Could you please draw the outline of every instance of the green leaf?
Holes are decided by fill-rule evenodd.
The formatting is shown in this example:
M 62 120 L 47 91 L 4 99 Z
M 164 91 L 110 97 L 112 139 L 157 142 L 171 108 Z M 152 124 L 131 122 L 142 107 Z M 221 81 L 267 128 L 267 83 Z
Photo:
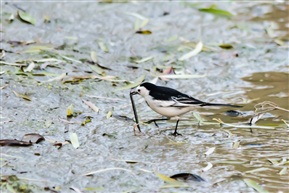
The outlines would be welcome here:
M 153 33 L 149 30 L 139 30 L 135 32 L 138 34 L 149 35 Z
M 144 79 L 145 79 L 145 75 L 144 75 L 140 77 L 134 81 L 134 82 L 127 85 L 118 89 L 118 90 L 122 90 L 129 89 L 133 88 L 141 84 Z
M 249 179 L 243 179 L 243 180 L 247 185 L 248 186 L 256 190 L 257 192 L 262 193 L 269 193 L 268 191 L 264 190 L 262 186 L 259 185 L 256 181 Z
M 69 136 L 70 134 L 70 140 L 72 145 L 76 150 L 80 145 L 78 139 L 78 137 L 76 133 L 70 133 Z
M 172 184 L 182 184 L 182 183 L 172 178 L 170 178 L 170 177 L 160 173 L 155 172 L 157 173 L 154 174 L 156 174 L 158 178 L 167 183 Z
M 230 44 L 220 44 L 219 47 L 223 49 L 231 49 L 234 47 Z
M 34 18 L 27 13 L 22 11 L 18 11 L 18 15 L 21 20 L 30 24 L 35 25 L 36 21 Z
M 74 108 L 73 104 L 69 105 L 66 111 L 67 113 L 66 112 L 67 117 L 72 117 L 73 116 Z
M 213 14 L 218 16 L 227 17 L 231 17 L 234 15 L 229 12 L 224 10 L 218 9 L 211 7 L 209 8 L 202 8 L 198 9 L 199 11 Z

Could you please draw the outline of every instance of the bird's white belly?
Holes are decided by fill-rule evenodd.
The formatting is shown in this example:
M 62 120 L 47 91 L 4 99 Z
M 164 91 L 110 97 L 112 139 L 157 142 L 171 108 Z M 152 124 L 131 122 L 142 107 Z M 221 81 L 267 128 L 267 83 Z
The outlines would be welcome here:
M 181 115 L 186 113 L 194 109 L 192 108 L 194 107 L 176 107 L 170 106 L 170 102 L 171 104 L 175 103 L 172 101 L 168 101 L 167 104 L 162 102 L 162 103 L 155 101 L 150 100 L 146 100 L 147 103 L 150 108 L 156 112 L 164 116 L 169 117 L 173 117 Z

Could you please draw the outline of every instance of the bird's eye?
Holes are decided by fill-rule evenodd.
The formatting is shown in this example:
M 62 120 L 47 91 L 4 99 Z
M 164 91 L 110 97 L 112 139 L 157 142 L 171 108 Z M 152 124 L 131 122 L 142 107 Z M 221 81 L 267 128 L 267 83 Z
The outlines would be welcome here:
M 136 90 L 139 92 L 140 92 L 140 89 Z

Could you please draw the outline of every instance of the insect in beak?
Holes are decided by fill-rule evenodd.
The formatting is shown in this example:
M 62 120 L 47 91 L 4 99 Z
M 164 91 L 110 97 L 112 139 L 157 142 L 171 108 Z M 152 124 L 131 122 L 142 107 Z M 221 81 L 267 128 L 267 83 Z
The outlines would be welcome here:
M 134 100 L 133 99 L 133 95 L 139 94 L 138 93 L 138 92 L 132 89 L 130 92 L 130 97 L 133 110 L 135 119 L 137 126 L 138 129 L 141 133 L 141 130 L 139 124 L 137 112 L 135 106 Z

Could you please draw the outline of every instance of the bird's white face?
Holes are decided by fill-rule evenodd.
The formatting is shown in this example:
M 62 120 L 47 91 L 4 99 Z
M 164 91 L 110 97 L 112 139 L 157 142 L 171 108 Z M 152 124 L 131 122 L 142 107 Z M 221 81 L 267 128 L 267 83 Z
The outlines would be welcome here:
M 141 95 L 141 96 L 145 98 L 149 95 L 149 91 L 144 87 L 143 86 L 139 86 L 135 89 L 137 93 Z

